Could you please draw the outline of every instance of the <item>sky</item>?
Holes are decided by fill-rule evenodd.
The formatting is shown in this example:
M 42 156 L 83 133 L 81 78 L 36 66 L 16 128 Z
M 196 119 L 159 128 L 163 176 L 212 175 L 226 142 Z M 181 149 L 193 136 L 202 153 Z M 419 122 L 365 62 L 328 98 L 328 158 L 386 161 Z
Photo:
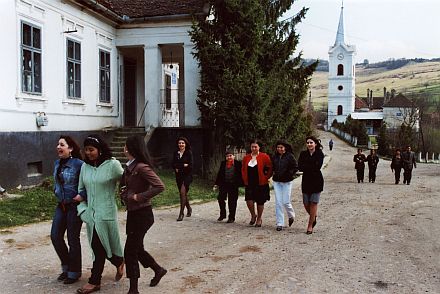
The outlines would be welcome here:
M 440 0 L 343 0 L 344 11 L 345 40 L 347 44 L 354 45 L 358 51 L 354 61 L 358 63 L 368 59 L 369 63 L 387 60 L 391 58 L 424 58 L 428 59 L 440 57 Z M 301 35 L 297 51 L 302 50 L 304 58 L 318 58 L 328 60 L 328 49 L 334 44 L 342 5 L 342 0 L 297 0 L 283 18 L 294 15 L 303 7 L 309 8 L 305 18 L 297 27 L 296 31 Z

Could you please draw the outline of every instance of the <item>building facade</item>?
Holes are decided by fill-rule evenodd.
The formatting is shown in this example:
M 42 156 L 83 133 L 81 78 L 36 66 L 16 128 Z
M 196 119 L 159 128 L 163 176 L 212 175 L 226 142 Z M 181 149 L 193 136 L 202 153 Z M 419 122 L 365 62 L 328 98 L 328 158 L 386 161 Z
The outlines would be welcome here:
M 111 139 L 105 130 L 128 126 L 141 126 L 148 132 L 158 127 L 198 127 L 200 114 L 196 105 L 197 92 L 200 82 L 197 63 L 192 54 L 193 45 L 189 35 L 194 15 L 202 17 L 207 13 L 204 1 L 183 0 L 176 4 L 172 1 L 153 1 L 161 4 L 142 1 L 41 0 L 6 0 L 1 3 L 0 17 L 3 21 L 1 55 L 2 62 L 0 96 L 0 184 L 5 187 L 36 184 L 51 173 L 56 155 L 55 149 L 59 135 L 67 133 L 76 137 L 79 142 L 92 131 Z

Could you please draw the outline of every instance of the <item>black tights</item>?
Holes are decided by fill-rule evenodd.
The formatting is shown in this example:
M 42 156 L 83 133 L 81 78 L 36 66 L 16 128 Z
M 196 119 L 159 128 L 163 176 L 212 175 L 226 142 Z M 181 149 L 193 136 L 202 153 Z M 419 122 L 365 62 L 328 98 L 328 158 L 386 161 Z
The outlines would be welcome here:
M 180 214 L 182 215 L 184 214 L 184 210 L 185 206 L 187 208 L 187 212 L 190 212 L 191 210 L 190 203 L 189 205 L 188 192 L 189 188 L 188 186 L 188 190 L 183 182 L 179 189 L 180 195 Z

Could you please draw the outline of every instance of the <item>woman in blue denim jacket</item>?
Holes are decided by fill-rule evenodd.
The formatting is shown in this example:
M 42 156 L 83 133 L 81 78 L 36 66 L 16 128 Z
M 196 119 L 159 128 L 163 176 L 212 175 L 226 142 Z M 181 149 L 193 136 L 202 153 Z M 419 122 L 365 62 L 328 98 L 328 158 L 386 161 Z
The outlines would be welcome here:
M 82 158 L 78 144 L 69 136 L 62 135 L 59 139 L 57 149 L 59 159 L 55 161 L 54 174 L 54 193 L 57 199 L 58 204 L 56 208 L 52 224 L 51 233 L 51 238 L 53 246 L 61 261 L 62 272 L 57 279 L 65 284 L 71 284 L 77 281 L 81 275 L 82 260 L 81 253 L 80 234 L 82 222 L 79 216 L 77 216 L 77 206 L 79 202 L 74 199 L 77 195 L 80 170 L 83 163 Z M 66 230 L 68 243 L 70 248 L 68 248 L 65 242 L 64 237 Z

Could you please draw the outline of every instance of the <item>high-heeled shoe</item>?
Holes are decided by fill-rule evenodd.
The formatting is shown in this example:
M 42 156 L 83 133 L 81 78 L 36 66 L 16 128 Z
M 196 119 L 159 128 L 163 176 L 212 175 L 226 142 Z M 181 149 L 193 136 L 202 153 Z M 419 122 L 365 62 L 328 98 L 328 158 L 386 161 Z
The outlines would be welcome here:
M 117 268 L 117 270 L 115 276 L 115 281 L 119 281 L 123 276 L 125 263 L 124 260 Z
M 256 216 L 254 217 L 252 217 L 250 222 L 249 223 L 250 226 L 253 226 L 255 224 L 256 220 Z
M 182 221 L 184 217 L 184 214 L 182 213 L 180 213 L 176 221 Z
M 192 208 L 191 207 L 187 209 L 187 215 L 185 216 L 190 217 L 191 217 L 192 213 Z
M 315 218 L 312 224 L 312 228 L 314 228 L 316 226 L 317 222 L 317 216 L 315 216 Z

